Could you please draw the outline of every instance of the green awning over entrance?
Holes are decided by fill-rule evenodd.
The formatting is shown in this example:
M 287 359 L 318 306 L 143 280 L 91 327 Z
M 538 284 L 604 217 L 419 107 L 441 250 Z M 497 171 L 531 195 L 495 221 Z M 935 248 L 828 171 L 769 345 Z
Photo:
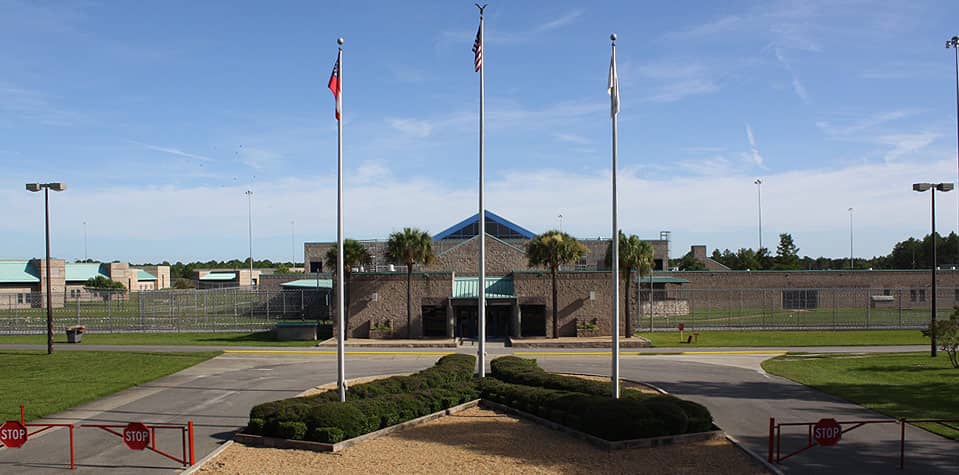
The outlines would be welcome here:
M 333 283 L 332 279 L 301 279 L 280 284 L 281 287 L 285 289 L 333 289 Z
M 511 276 L 502 276 L 498 277 L 486 277 L 486 298 L 495 299 L 500 299 L 515 298 L 514 282 Z M 455 277 L 453 285 L 453 289 L 452 298 L 478 298 L 478 277 Z

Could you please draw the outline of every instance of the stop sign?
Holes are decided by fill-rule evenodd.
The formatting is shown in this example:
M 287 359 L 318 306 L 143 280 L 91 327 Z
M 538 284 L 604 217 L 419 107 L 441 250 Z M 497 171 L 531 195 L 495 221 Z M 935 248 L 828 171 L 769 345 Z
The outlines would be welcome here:
M 842 430 L 840 425 L 835 419 L 829 418 L 825 418 L 818 421 L 813 428 L 813 437 L 820 446 L 832 446 L 839 442 L 841 438 Z
M 7 447 L 14 448 L 19 448 L 27 441 L 28 435 L 27 429 L 23 424 L 18 421 L 9 421 L 0 426 L 0 443 Z
M 130 422 L 124 429 L 122 435 L 123 441 L 130 449 L 137 450 L 142 450 L 146 448 L 150 441 L 150 431 L 143 423 L 137 422 Z

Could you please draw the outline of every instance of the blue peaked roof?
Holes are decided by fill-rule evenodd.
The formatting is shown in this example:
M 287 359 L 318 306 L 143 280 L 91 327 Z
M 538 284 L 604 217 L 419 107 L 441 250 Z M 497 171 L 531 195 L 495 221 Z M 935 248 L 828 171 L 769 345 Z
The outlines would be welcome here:
M 486 219 L 507 228 L 514 233 L 528 239 L 535 237 L 534 233 L 486 209 L 485 213 Z M 433 240 L 440 240 L 445 239 L 467 228 L 478 224 L 479 220 L 479 213 L 477 213 L 433 236 Z M 487 233 L 500 238 L 508 238 L 511 236 L 500 236 L 487 229 Z M 475 232 L 471 235 L 475 236 L 477 233 Z

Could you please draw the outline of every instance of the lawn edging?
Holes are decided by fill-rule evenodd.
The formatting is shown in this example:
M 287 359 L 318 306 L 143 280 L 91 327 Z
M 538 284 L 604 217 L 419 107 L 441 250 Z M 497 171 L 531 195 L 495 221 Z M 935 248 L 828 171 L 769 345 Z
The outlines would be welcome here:
M 719 429 L 713 431 L 662 436 L 616 441 L 609 441 L 568 427 L 505 405 L 481 398 L 480 405 L 490 409 L 526 419 L 549 428 L 562 432 L 589 443 L 604 450 L 618 450 L 636 448 L 651 448 L 666 445 L 675 445 L 709 440 L 725 437 L 725 433 Z
M 235 434 L 234 441 L 254 446 L 287 449 L 297 449 L 321 452 L 337 452 L 349 447 L 386 435 L 431 421 L 442 417 L 460 412 L 477 406 L 481 401 L 477 399 L 414 419 L 368 433 L 346 440 L 332 444 L 302 440 L 294 440 L 240 433 Z
M 483 399 L 477 399 L 450 408 L 333 444 L 301 440 L 286 439 L 242 433 L 235 433 L 233 441 L 253 446 L 270 448 L 295 449 L 334 453 L 379 437 L 407 429 L 478 406 L 525 419 L 545 427 L 565 433 L 605 450 L 617 450 L 637 448 L 651 448 L 660 446 L 685 444 L 728 437 L 721 429 L 705 432 L 616 441 L 608 441 L 516 409 L 494 402 Z

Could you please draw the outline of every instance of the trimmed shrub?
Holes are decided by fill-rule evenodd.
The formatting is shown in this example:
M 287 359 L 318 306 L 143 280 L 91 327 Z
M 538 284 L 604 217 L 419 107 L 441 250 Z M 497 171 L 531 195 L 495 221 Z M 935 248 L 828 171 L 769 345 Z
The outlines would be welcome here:
M 336 427 L 318 427 L 309 431 L 308 440 L 324 443 L 337 443 L 344 440 L 344 432 L 340 429 Z
M 444 409 L 477 398 L 479 393 L 474 377 L 475 356 L 455 354 L 443 357 L 432 367 L 410 376 L 398 376 L 359 385 L 349 389 L 347 402 L 339 402 L 337 391 L 329 391 L 313 396 L 275 401 L 258 405 L 251 409 L 251 420 L 247 429 L 266 436 L 301 439 L 307 437 L 311 440 L 332 443 L 351 438 Z
M 245 431 L 250 434 L 258 435 L 262 434 L 263 428 L 265 423 L 262 418 L 251 418 Z
M 303 440 L 307 432 L 307 426 L 303 422 L 291 421 L 284 421 L 277 424 L 278 430 L 276 436 L 287 439 L 299 440 Z

